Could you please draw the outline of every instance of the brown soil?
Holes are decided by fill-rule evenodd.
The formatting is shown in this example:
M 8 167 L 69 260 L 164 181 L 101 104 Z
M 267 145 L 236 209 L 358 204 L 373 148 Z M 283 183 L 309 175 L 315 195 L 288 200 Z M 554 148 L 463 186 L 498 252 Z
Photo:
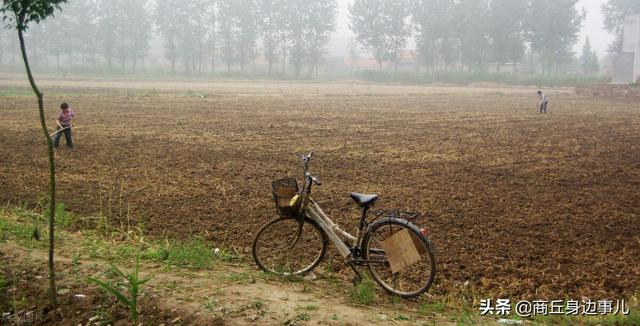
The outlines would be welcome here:
M 618 85 L 607 84 L 603 85 L 591 85 L 576 87 L 576 94 L 586 96 L 607 97 L 612 97 L 619 98 L 623 97 L 632 98 L 640 98 L 640 85 Z
M 147 90 L 101 89 L 95 80 L 84 90 L 81 80 L 61 88 L 46 88 L 48 115 L 53 122 L 59 102 L 67 101 L 77 110 L 76 151 L 58 150 L 59 198 L 70 211 L 83 215 L 107 214 L 114 224 L 143 224 L 146 231 L 157 236 L 187 237 L 203 233 L 217 246 L 233 247 L 245 252 L 259 227 L 275 215 L 269 187 L 272 179 L 302 174 L 297 155 L 312 149 L 317 153 L 310 168 L 323 182 L 314 195 L 338 223 L 352 230 L 359 214 L 347 195 L 349 191 L 381 193 L 380 207 L 411 209 L 426 213 L 421 224 L 428 227 L 437 250 L 438 276 L 431 293 L 444 296 L 461 292 L 466 282 L 485 297 L 536 298 L 617 298 L 634 293 L 640 287 L 640 224 L 636 222 L 640 212 L 640 132 L 640 108 L 636 101 L 607 98 L 587 98 L 550 90 L 550 114 L 537 115 L 535 90 L 393 87 L 364 85 L 282 84 L 246 84 L 246 90 L 199 82 L 194 94 L 190 83 L 153 84 L 153 90 L 141 83 L 127 82 L 122 88 L 139 86 Z M 0 97 L 3 130 L 0 134 L 0 202 L 38 203 L 46 193 L 46 160 L 33 97 L 19 95 Z M 5 85 L 23 85 L 16 81 L 2 81 Z
M 193 271 L 186 269 L 167 269 L 166 265 L 144 263 L 141 277 L 153 276 L 152 280 L 144 286 L 140 299 L 140 316 L 138 322 L 144 325 L 243 325 L 250 324 L 273 325 L 351 325 L 374 324 L 452 324 L 461 311 L 449 311 L 450 319 L 441 313 L 418 311 L 420 303 L 413 301 L 388 301 L 381 293 L 375 308 L 351 305 L 347 291 L 351 287 L 344 280 L 329 278 L 321 270 L 314 281 L 302 280 L 292 282 L 275 279 L 263 278 L 251 268 L 220 263 L 211 269 L 203 271 Z M 82 236 L 65 237 L 57 257 L 57 281 L 59 306 L 55 309 L 50 305 L 46 290 L 48 286 L 45 251 L 37 249 L 28 250 L 11 242 L 0 243 L 0 271 L 7 282 L 2 289 L 0 300 L 0 311 L 3 315 L 2 324 L 17 325 L 102 325 L 108 323 L 114 325 L 131 325 L 130 312 L 111 297 L 105 294 L 93 285 L 87 285 L 86 277 L 90 276 L 104 279 L 103 273 L 108 270 L 108 262 L 89 258 L 84 254 L 75 264 L 69 254 L 82 252 Z M 410 320 L 394 320 L 401 315 Z M 119 266 L 130 271 L 132 266 Z M 484 323 L 494 323 L 491 319 Z

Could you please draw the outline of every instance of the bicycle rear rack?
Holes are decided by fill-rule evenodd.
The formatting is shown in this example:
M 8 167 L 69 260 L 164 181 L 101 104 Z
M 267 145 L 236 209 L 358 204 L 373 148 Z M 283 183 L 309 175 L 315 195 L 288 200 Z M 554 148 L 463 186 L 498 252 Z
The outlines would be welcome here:
M 398 210 L 377 210 L 373 213 L 374 217 L 367 222 L 367 224 L 371 224 L 377 220 L 384 218 L 392 218 L 403 219 L 415 224 L 418 219 L 423 216 L 421 213 L 415 212 L 409 212 Z

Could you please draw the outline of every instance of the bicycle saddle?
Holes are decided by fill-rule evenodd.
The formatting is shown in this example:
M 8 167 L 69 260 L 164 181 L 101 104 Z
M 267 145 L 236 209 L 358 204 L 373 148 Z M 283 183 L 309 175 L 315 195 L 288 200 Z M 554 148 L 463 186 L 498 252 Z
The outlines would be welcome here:
M 374 195 L 369 195 L 356 193 L 352 192 L 353 193 L 350 193 L 351 198 L 361 207 L 365 208 L 370 206 L 374 204 L 378 198 L 378 195 L 372 194 Z

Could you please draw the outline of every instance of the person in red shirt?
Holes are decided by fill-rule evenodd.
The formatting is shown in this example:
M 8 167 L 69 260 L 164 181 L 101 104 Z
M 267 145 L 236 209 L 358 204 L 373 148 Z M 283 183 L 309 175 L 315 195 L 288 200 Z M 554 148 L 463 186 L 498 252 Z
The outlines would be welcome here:
M 72 127 L 71 123 L 72 119 L 75 115 L 74 111 L 70 109 L 68 103 L 61 103 L 61 110 L 58 116 L 57 122 L 57 130 L 54 143 L 54 148 L 58 148 L 62 134 L 64 133 L 67 146 L 70 148 L 73 148 L 72 135 L 71 127 Z

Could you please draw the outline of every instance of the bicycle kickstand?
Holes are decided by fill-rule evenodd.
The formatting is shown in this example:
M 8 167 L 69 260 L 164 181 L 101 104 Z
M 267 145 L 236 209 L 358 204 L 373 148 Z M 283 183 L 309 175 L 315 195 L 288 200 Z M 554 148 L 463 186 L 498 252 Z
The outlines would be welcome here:
M 355 264 L 351 262 L 348 262 L 349 267 L 353 270 L 356 275 L 352 281 L 353 284 L 356 285 L 361 282 L 363 278 L 361 273 L 357 270 Z

